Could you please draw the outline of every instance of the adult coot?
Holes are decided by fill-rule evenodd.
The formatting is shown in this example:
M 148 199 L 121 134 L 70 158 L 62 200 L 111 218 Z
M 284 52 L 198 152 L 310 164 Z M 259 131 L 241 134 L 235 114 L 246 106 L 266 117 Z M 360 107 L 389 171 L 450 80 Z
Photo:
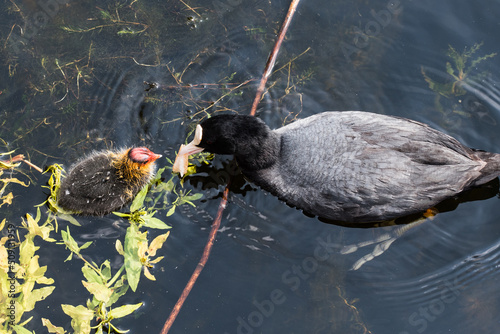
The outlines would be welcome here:
M 218 154 L 234 154 L 241 170 L 247 178 L 291 205 L 323 218 L 349 222 L 370 222 L 387 220 L 414 213 L 422 212 L 447 198 L 455 195 L 468 188 L 488 182 L 500 175 L 500 154 L 485 152 L 465 147 L 455 139 L 422 123 L 407 119 L 357 111 L 325 112 L 300 120 L 273 131 L 258 118 L 240 115 L 220 115 L 207 119 L 197 126 L 195 140 L 181 149 L 178 156 L 181 163 L 183 156 L 206 150 Z M 182 173 L 179 163 L 174 168 Z
M 71 168 L 66 178 L 62 180 L 58 196 L 58 203 L 63 209 L 86 215 L 104 215 L 116 210 L 134 198 L 138 191 L 148 184 L 155 170 L 155 162 L 161 155 L 156 154 L 144 147 L 138 147 L 119 151 L 104 151 L 96 152 L 84 158 Z

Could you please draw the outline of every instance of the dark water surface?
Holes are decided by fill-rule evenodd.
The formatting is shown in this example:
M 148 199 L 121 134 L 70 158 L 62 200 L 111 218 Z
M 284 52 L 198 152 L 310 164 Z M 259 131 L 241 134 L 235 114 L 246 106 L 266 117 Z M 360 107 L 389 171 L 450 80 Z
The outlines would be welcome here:
M 257 83 L 251 82 L 231 91 L 235 86 L 260 77 L 289 3 L 285 1 L 90 1 L 44 2 L 12 0 L 1 3 L 0 137 L 3 152 L 15 149 L 42 167 L 57 162 L 68 167 L 81 156 L 97 149 L 143 145 L 171 159 L 193 126 L 207 112 L 249 112 Z M 402 233 L 402 225 L 373 228 L 356 228 L 327 224 L 308 217 L 238 177 L 233 179 L 229 200 L 211 256 L 172 328 L 171 333 L 495 333 L 499 327 L 500 205 L 497 181 L 447 204 L 436 217 Z M 429 124 L 472 147 L 500 153 L 500 55 L 478 59 L 499 51 L 500 1 L 361 0 L 349 1 L 303 0 L 294 18 L 259 110 L 259 116 L 273 127 L 327 110 L 362 110 L 411 118 Z M 142 278 L 137 292 L 123 296 L 123 303 L 145 303 L 135 314 L 115 322 L 119 327 L 131 329 L 131 333 L 158 333 L 201 256 L 227 177 L 228 157 L 216 157 L 212 165 L 201 168 L 185 185 L 185 189 L 205 195 L 194 207 L 183 206 L 167 219 L 165 210 L 156 215 L 174 228 L 159 255 L 166 257 L 154 267 L 155 283 Z M 69 253 L 59 245 L 45 244 L 39 250 L 41 265 L 48 265 L 47 276 L 55 279 L 56 291 L 36 308 L 28 328 L 42 334 L 41 316 L 70 331 L 70 318 L 61 311 L 60 304 L 85 304 L 88 294 L 83 286 L 80 261 L 63 262 Z M 95 241 L 85 254 L 98 264 L 109 258 L 115 270 L 122 265 L 114 249 L 115 239 L 123 239 L 128 224 L 114 215 L 103 217 L 79 217 L 82 227 L 70 227 L 77 242 Z M 49 177 L 24 168 L 31 181 L 30 187 L 9 186 L 15 197 L 12 206 L 2 206 L 0 218 L 15 222 L 47 198 L 43 186 Z M 451 46 L 459 56 L 473 49 L 461 75 L 449 53 Z M 384 245 L 385 235 L 394 238 L 389 248 L 377 257 Z M 350 253 L 358 243 L 368 244 Z M 150 90 L 145 81 L 158 85 Z M 158 165 L 168 165 L 162 158 Z

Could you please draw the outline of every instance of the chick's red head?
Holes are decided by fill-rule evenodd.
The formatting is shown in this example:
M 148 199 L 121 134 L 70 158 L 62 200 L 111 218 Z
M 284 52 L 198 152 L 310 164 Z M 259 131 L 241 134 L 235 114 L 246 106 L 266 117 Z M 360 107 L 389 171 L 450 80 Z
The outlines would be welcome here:
M 143 147 L 136 147 L 138 148 L 133 148 L 129 150 L 128 155 L 129 159 L 134 162 L 137 163 L 144 164 L 148 164 L 153 162 L 162 156 L 154 153 L 147 148 Z

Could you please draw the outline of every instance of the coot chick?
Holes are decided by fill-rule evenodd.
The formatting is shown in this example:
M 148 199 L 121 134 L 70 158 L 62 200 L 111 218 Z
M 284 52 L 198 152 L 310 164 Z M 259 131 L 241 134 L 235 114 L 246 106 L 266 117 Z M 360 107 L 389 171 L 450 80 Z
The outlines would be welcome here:
M 350 222 L 373 222 L 387 220 L 423 211 L 468 188 L 486 183 L 500 175 L 500 154 L 485 152 L 465 147 L 455 139 L 422 123 L 407 119 L 357 111 L 325 112 L 300 120 L 273 131 L 258 118 L 240 115 L 220 115 L 207 119 L 197 126 L 195 140 L 180 150 L 179 156 L 193 154 L 204 150 L 218 154 L 234 154 L 240 168 L 248 179 L 286 202 L 311 214 L 331 220 Z M 182 167 L 175 168 L 182 172 Z
M 139 147 L 117 151 L 104 151 L 96 152 L 84 158 L 71 168 L 61 184 L 58 196 L 58 204 L 64 209 L 84 215 L 104 215 L 117 210 L 134 198 L 137 193 L 150 181 L 155 169 L 155 162 L 161 155 L 156 154 L 144 147 Z

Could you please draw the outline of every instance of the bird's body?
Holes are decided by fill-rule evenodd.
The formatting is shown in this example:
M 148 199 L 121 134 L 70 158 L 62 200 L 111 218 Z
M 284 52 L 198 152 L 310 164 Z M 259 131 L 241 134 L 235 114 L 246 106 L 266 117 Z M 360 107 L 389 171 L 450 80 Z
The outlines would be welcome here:
M 488 182 L 500 175 L 500 154 L 479 151 L 465 147 L 455 139 L 424 124 L 407 119 L 364 112 L 351 111 L 347 112 L 325 112 L 300 120 L 276 130 L 271 130 L 260 120 L 246 116 L 225 115 L 215 116 L 201 123 L 203 137 L 198 146 L 214 153 L 234 154 L 243 173 L 248 179 L 286 202 L 311 214 L 327 219 L 351 222 L 369 222 L 386 220 L 423 211 L 468 188 Z
M 347 221 L 372 221 L 392 219 L 404 215 L 423 211 L 468 188 L 488 181 L 500 174 L 500 155 L 496 155 L 497 172 L 492 175 L 484 175 L 480 172 L 486 164 L 481 158 L 485 153 L 466 148 L 453 138 L 420 123 L 398 118 L 366 113 L 347 112 L 343 113 L 323 113 L 291 124 L 274 131 L 280 139 L 280 163 L 257 173 L 243 169 L 243 173 L 257 184 L 293 205 L 324 218 Z M 322 135 L 307 135 L 311 133 L 320 133 L 326 129 L 330 132 Z M 308 151 L 311 146 L 316 149 Z M 486 161 L 491 157 L 486 155 Z
M 120 208 L 134 198 L 138 191 L 148 184 L 155 170 L 154 161 L 161 156 L 141 147 L 116 151 L 106 151 L 96 152 L 78 162 L 71 168 L 61 184 L 58 196 L 58 204 L 64 209 L 84 215 L 105 215 Z

